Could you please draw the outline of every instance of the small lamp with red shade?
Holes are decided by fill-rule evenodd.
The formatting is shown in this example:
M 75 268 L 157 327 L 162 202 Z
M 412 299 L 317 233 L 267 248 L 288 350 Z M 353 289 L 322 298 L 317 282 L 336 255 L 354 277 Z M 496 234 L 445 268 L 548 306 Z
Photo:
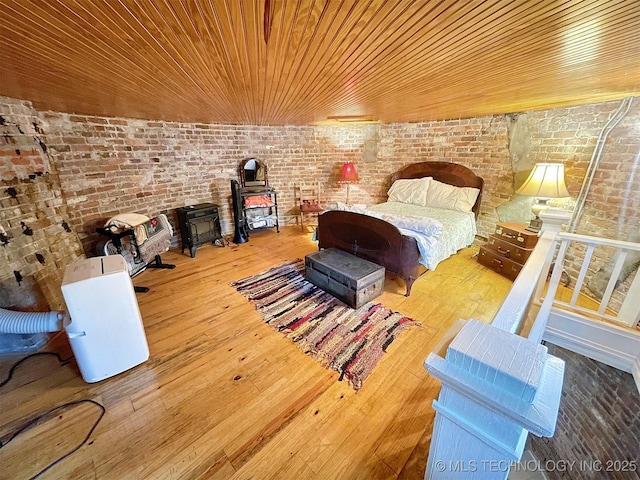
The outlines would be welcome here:
M 340 173 L 337 180 L 337 183 L 347 185 L 347 192 L 346 203 L 350 204 L 349 202 L 350 184 L 359 182 L 359 178 L 353 162 L 347 162 L 343 164 L 343 165 Z

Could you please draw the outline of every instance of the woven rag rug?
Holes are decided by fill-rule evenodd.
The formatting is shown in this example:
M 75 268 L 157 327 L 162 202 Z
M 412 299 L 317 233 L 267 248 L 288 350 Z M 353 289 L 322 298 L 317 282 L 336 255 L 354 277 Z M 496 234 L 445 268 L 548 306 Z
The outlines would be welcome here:
M 304 261 L 299 259 L 253 276 L 241 279 L 230 284 L 252 301 L 267 323 L 283 333 L 323 365 L 340 373 L 340 380 L 345 379 L 358 391 L 388 347 L 399 334 L 409 327 L 419 323 L 378 303 L 371 302 L 357 309 L 352 309 L 341 301 L 307 281 L 304 276 Z

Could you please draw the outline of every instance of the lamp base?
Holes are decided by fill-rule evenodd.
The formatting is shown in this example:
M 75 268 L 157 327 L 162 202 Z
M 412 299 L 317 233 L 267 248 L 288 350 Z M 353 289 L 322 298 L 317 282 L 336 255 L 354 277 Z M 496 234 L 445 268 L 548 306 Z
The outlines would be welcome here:
M 539 217 L 540 213 L 548 208 L 547 202 L 550 199 L 546 198 L 537 197 L 535 203 L 531 206 L 531 210 L 535 218 L 531 220 L 529 226 L 525 228 L 528 231 L 535 232 L 537 233 L 541 231 L 543 221 Z
M 535 217 L 537 218 L 531 219 L 529 224 L 525 229 L 525 230 L 537 233 L 541 230 L 543 222 L 542 221 L 539 217 Z

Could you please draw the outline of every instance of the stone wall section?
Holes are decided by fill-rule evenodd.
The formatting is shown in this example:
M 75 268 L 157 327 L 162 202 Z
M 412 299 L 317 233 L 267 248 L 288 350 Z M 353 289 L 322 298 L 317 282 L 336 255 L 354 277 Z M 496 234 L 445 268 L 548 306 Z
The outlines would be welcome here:
M 0 101 L 0 166 L 1 176 L 0 199 L 0 307 L 25 311 L 43 311 L 65 309 L 60 287 L 66 265 L 83 255 L 79 241 L 72 228 L 58 177 L 49 156 L 38 114 L 27 102 L 8 99 Z

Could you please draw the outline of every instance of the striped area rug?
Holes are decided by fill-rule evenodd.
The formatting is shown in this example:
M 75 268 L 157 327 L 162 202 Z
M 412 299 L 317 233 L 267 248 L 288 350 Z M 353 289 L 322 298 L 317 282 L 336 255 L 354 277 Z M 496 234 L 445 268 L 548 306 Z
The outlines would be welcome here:
M 307 353 L 327 367 L 340 373 L 340 380 L 346 379 L 356 391 L 360 388 L 388 347 L 399 334 L 409 327 L 419 323 L 399 313 L 392 311 L 378 303 L 371 302 L 357 309 L 353 309 L 306 280 L 304 276 L 304 261 L 299 259 L 253 276 L 241 279 L 230 284 L 252 301 L 267 323 L 283 333 Z

